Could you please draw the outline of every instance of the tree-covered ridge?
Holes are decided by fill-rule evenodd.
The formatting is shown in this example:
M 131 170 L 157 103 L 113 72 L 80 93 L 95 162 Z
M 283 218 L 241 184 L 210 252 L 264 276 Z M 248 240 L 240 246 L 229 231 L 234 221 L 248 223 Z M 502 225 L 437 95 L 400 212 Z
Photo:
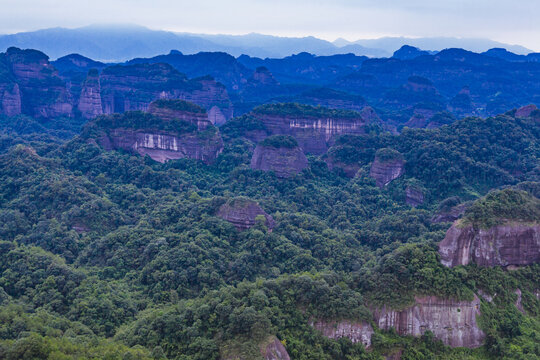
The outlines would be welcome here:
M 266 138 L 258 144 L 262 145 L 261 146 L 277 148 L 286 148 L 290 149 L 298 147 L 298 142 L 294 137 L 286 135 L 274 135 Z
M 120 114 L 105 115 L 97 118 L 92 122 L 87 125 L 83 132 L 88 133 L 95 129 L 116 129 L 153 130 L 158 130 L 180 134 L 195 132 L 198 129 L 196 125 L 180 119 L 164 120 L 150 113 L 139 111 L 130 111 Z
M 227 124 L 221 129 L 227 133 L 225 148 L 213 166 L 186 159 L 161 163 L 122 152 L 106 151 L 85 136 L 55 143 L 33 133 L 34 152 L 28 145 L 16 147 L 0 156 L 0 288 L 0 350 L 0 358 L 16 359 L 26 352 L 35 357 L 97 358 L 220 359 L 226 348 L 255 355 L 259 339 L 275 334 L 285 345 L 292 359 L 378 359 L 400 350 L 404 359 L 533 358 L 540 355 L 538 345 L 540 304 L 535 295 L 540 273 L 538 264 L 507 272 L 499 268 L 480 268 L 474 265 L 452 268 L 441 266 L 435 244 L 442 240 L 450 224 L 430 221 L 440 206 L 447 207 L 488 194 L 489 189 L 521 183 L 515 187 L 534 194 L 538 194 L 536 152 L 539 132 L 536 123 L 508 115 L 487 119 L 468 118 L 436 130 L 408 129 L 396 137 L 376 129 L 364 136 L 347 136 L 337 139 L 334 149 L 348 147 L 350 156 L 361 165 L 357 177 L 350 179 L 329 170 L 321 158 L 309 157 L 309 168 L 294 178 L 282 179 L 247 167 L 255 144 L 242 138 L 240 125 Z M 410 305 L 416 295 L 432 295 L 456 299 L 469 299 L 480 291 L 493 297 L 491 304 L 483 299 L 481 325 L 487 336 L 486 345 L 478 349 L 449 349 L 428 334 L 418 340 L 375 329 L 371 351 L 349 341 L 326 339 L 309 325 L 311 319 L 351 319 L 371 321 L 371 307 L 385 304 L 399 309 Z M 242 232 L 215 214 L 226 201 L 243 197 L 256 201 L 277 222 L 271 232 L 260 222 Z M 398 150 L 406 160 L 406 174 L 380 190 L 367 173 L 378 150 L 386 148 Z M 406 186 L 418 182 L 427 193 L 424 206 L 414 209 L 404 203 Z M 123 118 L 95 120 L 107 122 L 154 121 L 141 113 L 129 113 Z M 518 287 L 522 293 L 523 314 L 514 307 Z M 9 131 L 15 135 L 20 127 L 12 126 Z M 37 133 L 49 129 L 36 127 Z
M 318 106 L 314 106 L 296 103 L 278 103 L 274 104 L 267 104 L 259 106 L 253 109 L 251 113 L 265 115 L 285 116 L 304 117 L 324 118 L 341 119 L 350 119 L 361 118 L 360 114 L 354 111 L 334 109 Z
M 474 202 L 466 211 L 462 224 L 471 224 L 477 227 L 486 228 L 505 223 L 513 220 L 521 222 L 527 222 L 536 223 L 540 222 L 540 199 L 524 191 L 512 189 L 503 189 L 505 190 L 491 192 L 484 197 Z
M 198 105 L 191 102 L 186 101 L 177 99 L 178 100 L 160 99 L 150 103 L 157 108 L 172 109 L 170 110 L 182 111 L 201 114 L 206 113 L 206 110 Z

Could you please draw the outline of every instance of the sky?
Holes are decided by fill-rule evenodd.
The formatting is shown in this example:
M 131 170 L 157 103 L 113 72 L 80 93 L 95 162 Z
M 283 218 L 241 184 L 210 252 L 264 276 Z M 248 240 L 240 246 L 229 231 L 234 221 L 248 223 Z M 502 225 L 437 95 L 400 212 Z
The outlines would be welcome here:
M 341 37 L 350 40 L 375 38 L 387 36 L 428 37 L 440 36 L 474 38 L 487 38 L 511 44 L 519 44 L 535 51 L 540 51 L 540 0 L 326 0 L 99 0 L 0 0 L 0 33 L 5 34 L 54 27 L 66 27 L 71 28 L 95 24 L 111 24 L 115 23 L 143 25 L 152 29 L 185 32 L 219 34 L 244 34 L 254 32 L 282 36 L 306 36 L 311 35 L 331 41 Z

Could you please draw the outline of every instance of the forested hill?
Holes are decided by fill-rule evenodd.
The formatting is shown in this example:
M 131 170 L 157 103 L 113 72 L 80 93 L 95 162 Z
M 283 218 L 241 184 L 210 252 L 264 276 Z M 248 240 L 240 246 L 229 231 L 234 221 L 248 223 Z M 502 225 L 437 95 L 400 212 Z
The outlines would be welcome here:
M 273 123 L 256 111 L 231 120 L 219 128 L 200 120 L 205 109 L 175 102 L 166 113 L 184 124 L 164 119 L 163 112 L 133 112 L 101 116 L 84 125 L 80 135 L 74 122 L 34 120 L 23 115 L 0 118 L 0 359 L 430 359 L 532 359 L 540 357 L 540 266 L 534 256 L 520 256 L 521 245 L 539 253 L 540 125 L 538 110 L 509 112 L 489 118 L 468 117 L 434 129 L 405 128 L 399 135 L 392 135 L 359 114 L 355 127 L 329 125 L 324 131 L 283 133 L 285 121 L 319 121 L 320 111 L 332 120 L 335 111 L 301 106 L 310 116 L 274 116 L 279 106 L 271 106 Z M 488 249 L 501 263 L 486 265 L 481 257 L 470 257 L 465 265 L 444 266 L 440 257 L 457 255 L 438 247 L 441 242 L 456 244 L 457 253 L 466 242 L 498 244 L 499 238 L 483 238 L 481 229 L 506 225 L 512 244 Z M 291 165 L 291 151 L 311 136 L 329 148 L 322 153 L 306 153 L 307 165 L 297 168 Z M 253 169 L 251 158 L 259 141 L 271 135 L 259 148 L 271 148 L 270 166 L 293 167 L 285 178 L 270 169 Z M 421 313 L 421 330 L 388 320 L 398 318 L 412 324 Z M 199 153 L 211 149 L 212 161 L 200 161 Z M 463 232 L 449 238 L 451 227 Z M 462 227 L 468 220 L 471 226 L 466 235 Z

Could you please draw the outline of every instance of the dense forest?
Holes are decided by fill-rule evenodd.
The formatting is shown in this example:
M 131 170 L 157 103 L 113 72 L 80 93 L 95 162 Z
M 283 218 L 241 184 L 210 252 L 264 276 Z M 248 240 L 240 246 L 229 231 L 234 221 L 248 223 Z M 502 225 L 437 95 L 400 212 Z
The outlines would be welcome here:
M 363 135 L 340 135 L 324 156 L 308 155 L 309 167 L 291 178 L 279 178 L 273 173 L 250 169 L 249 163 L 255 144 L 244 136 L 246 131 L 265 129 L 252 114 L 234 118 L 217 130 L 223 135 L 224 147 L 213 165 L 186 158 L 161 163 L 126 151 L 106 151 L 95 141 L 96 128 L 118 127 L 155 128 L 181 133 L 196 131 L 194 126 L 180 121 L 163 123 L 154 116 L 139 112 L 102 116 L 86 124 L 72 119 L 37 120 L 22 115 L 0 119 L 0 359 L 260 359 L 259 345 L 273 335 L 284 345 L 291 359 L 382 359 L 398 352 L 402 359 L 535 359 L 540 357 L 540 263 L 524 266 L 511 271 L 502 267 L 483 267 L 472 264 L 450 268 L 440 264 L 437 247 L 452 223 L 433 219 L 463 205 L 463 221 L 484 228 L 514 220 L 537 224 L 540 220 L 540 141 L 539 114 L 517 118 L 514 111 L 488 118 L 468 117 L 434 129 L 404 128 L 399 135 L 392 135 L 373 123 Z M 380 330 L 372 320 L 373 309 L 382 306 L 402 309 L 413 304 L 417 295 L 467 301 L 482 293 L 490 294 L 492 301 L 482 300 L 478 322 L 485 335 L 484 345 L 475 349 L 447 347 L 428 330 L 421 337 L 401 336 L 394 330 Z M 237 196 L 252 199 L 276 222 L 271 230 L 259 216 L 253 227 L 242 231 L 216 215 L 221 206 Z M 318 319 L 329 321 L 347 320 L 374 323 L 369 349 L 344 337 L 331 340 L 309 324 Z M 307 112 L 306 116 L 354 117 L 354 112 L 291 104 L 284 107 L 269 104 L 255 111 L 264 114 Z M 369 174 L 374 158 L 381 162 L 403 161 L 403 175 L 381 188 Z M 298 146 L 293 137 L 273 137 L 262 144 L 286 148 Z M 411 187 L 422 193 L 423 202 L 415 207 L 406 202 Z M 356 176 L 346 176 L 344 169 L 353 166 Z M 189 111 L 202 112 L 195 104 Z

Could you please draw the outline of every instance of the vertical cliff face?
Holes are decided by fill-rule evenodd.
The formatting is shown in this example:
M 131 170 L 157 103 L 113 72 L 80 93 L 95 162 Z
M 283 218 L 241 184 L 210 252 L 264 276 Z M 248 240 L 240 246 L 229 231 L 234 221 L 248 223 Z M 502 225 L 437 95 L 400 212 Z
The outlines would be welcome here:
M 262 209 L 255 201 L 245 198 L 236 198 L 230 200 L 221 206 L 217 213 L 217 216 L 232 223 L 238 230 L 245 230 L 250 228 L 255 225 L 257 216 L 261 215 L 265 218 L 266 226 L 271 230 L 275 225 L 273 218 Z
M 294 104 L 273 104 L 259 107 L 253 110 L 251 114 L 256 120 L 261 122 L 269 135 L 289 135 L 293 137 L 297 140 L 299 145 L 306 153 L 319 154 L 325 153 L 336 137 L 342 134 L 365 134 L 365 126 L 368 122 L 360 113 L 342 110 L 334 110 L 306 105 Z
M 417 297 L 414 305 L 401 311 L 383 308 L 374 311 L 375 320 L 379 328 L 387 330 L 393 328 L 401 335 L 421 336 L 427 329 L 447 345 L 454 347 L 465 347 L 474 348 L 482 345 L 485 335 L 478 326 L 476 318 L 480 313 L 480 300 L 476 297 L 471 301 L 456 301 L 430 296 Z
M 444 239 L 438 246 L 442 264 L 451 267 L 473 263 L 482 266 L 492 266 L 527 265 L 540 262 L 540 225 L 536 224 L 517 223 L 495 226 L 488 229 L 475 228 L 471 225 L 462 226 L 456 221 L 448 231 Z
M 142 156 L 147 155 L 154 160 L 163 163 L 169 160 L 188 158 L 200 160 L 208 164 L 214 162 L 223 149 L 223 143 L 221 138 L 217 132 L 212 136 L 208 136 L 202 137 L 197 134 L 190 133 L 186 134 L 176 135 L 169 133 L 157 131 L 125 129 L 113 129 L 105 136 L 99 139 L 99 144 L 108 150 L 120 149 L 136 153 Z
M 372 327 L 369 323 L 344 320 L 340 321 L 326 321 L 319 320 L 309 324 L 322 333 L 323 336 L 333 339 L 338 339 L 342 337 L 349 338 L 354 343 L 361 343 L 367 347 L 371 347 L 371 337 L 374 332 Z
M 301 148 L 299 148 L 295 139 L 291 137 L 279 136 L 272 136 L 257 145 L 253 154 L 251 161 L 251 168 L 266 171 L 273 171 L 279 177 L 286 178 L 296 175 L 308 166 L 308 161 Z
M 267 341 L 262 343 L 260 348 L 261 354 L 265 360 L 290 360 L 290 357 L 282 343 L 275 336 L 271 336 Z
M 380 149 L 377 153 L 370 169 L 370 176 L 375 179 L 377 186 L 382 188 L 399 177 L 404 173 L 404 165 L 405 163 L 402 156 L 397 151 L 390 149 Z
M 412 207 L 416 207 L 424 203 L 424 195 L 421 189 L 418 188 L 413 186 L 408 186 L 405 191 L 406 195 L 406 203 Z
M 100 85 L 99 74 L 97 70 L 90 70 L 86 79 L 82 85 L 81 91 L 77 108 L 81 113 L 84 118 L 90 119 L 103 114 L 102 106 L 101 101 L 101 90 Z
M 0 85 L 0 114 L 3 114 L 7 116 L 13 116 L 21 114 L 22 108 L 21 100 L 21 96 L 18 84 L 10 82 L 5 83 Z
M 58 75 L 54 67 L 50 64 L 46 55 L 36 50 L 23 50 L 16 48 L 9 48 L 4 55 L 5 61 L 9 68 L 13 77 L 14 82 L 18 84 L 18 88 L 11 87 L 7 97 L 8 108 L 11 113 L 16 113 L 18 108 L 17 99 L 20 97 L 21 111 L 29 115 L 37 117 L 48 118 L 63 116 L 71 116 L 72 112 L 72 101 L 64 82 Z
M 220 125 L 233 116 L 233 107 L 225 87 L 209 77 L 189 80 L 182 74 L 167 64 L 137 64 L 125 66 L 113 66 L 104 69 L 100 77 L 102 105 L 104 113 L 119 113 L 131 110 L 147 110 L 150 102 L 160 99 L 181 99 L 200 105 L 208 111 L 208 118 L 213 124 Z

